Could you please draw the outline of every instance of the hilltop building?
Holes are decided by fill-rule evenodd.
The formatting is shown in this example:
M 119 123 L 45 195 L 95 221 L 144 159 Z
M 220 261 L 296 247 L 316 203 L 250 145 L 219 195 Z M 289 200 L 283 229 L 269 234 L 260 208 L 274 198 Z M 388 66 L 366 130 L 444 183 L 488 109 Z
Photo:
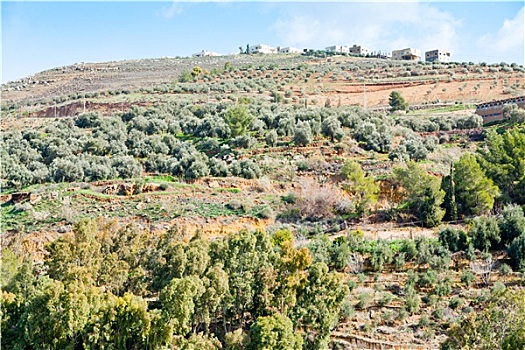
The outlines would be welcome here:
M 278 47 L 277 49 L 278 53 L 295 53 L 299 54 L 303 52 L 303 50 L 291 47 Z
M 221 54 L 214 52 L 205 50 L 201 50 L 203 51 L 193 54 L 192 53 L 192 57 L 207 57 L 218 56 L 222 56 Z
M 479 104 L 476 107 L 476 114 L 480 115 L 483 119 L 484 124 L 494 121 L 503 119 L 503 106 L 511 104 L 517 104 L 521 108 L 525 108 L 525 96 L 519 96 L 521 97 L 516 97 Z
M 370 53 L 369 49 L 363 46 L 354 44 L 353 46 L 349 48 L 349 52 L 350 54 L 366 56 L 367 55 Z
M 392 59 L 398 60 L 419 61 L 421 58 L 421 53 L 419 49 L 407 48 L 406 49 L 398 50 L 393 50 L 392 53 Z
M 450 51 L 446 51 L 437 49 L 435 50 L 425 52 L 425 61 L 428 62 L 439 62 L 446 63 L 451 61 L 451 56 Z
M 260 44 L 256 45 L 249 45 L 249 53 L 252 54 L 273 54 L 278 52 L 277 48 L 272 47 L 269 45 L 263 44 Z
M 344 53 L 348 54 L 350 52 L 348 46 L 334 45 L 335 46 L 330 46 L 325 48 L 326 53 L 327 52 L 336 53 Z

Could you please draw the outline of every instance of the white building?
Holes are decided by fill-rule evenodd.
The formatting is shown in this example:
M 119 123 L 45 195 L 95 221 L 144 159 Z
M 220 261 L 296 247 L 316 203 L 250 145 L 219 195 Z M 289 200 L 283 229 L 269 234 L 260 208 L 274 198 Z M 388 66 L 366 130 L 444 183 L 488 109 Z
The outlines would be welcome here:
M 291 47 L 282 47 L 284 48 L 278 47 L 278 52 L 281 53 L 292 53 L 299 54 L 303 52 L 303 50 Z
M 249 53 L 252 54 L 259 54 L 257 53 L 266 54 L 270 54 L 277 53 L 277 49 L 268 45 L 264 44 L 259 44 L 257 45 L 250 45 L 249 48 Z
M 354 44 L 353 46 L 349 48 L 349 52 L 350 54 L 359 55 L 365 56 L 369 54 L 369 49 L 363 46 Z
M 340 53 L 344 53 L 348 54 L 349 52 L 349 48 L 348 46 L 334 45 L 335 46 L 326 47 L 325 50 L 327 52 Z
M 428 62 L 450 62 L 451 60 L 451 55 L 449 51 L 441 50 L 438 49 L 434 50 L 425 52 L 425 61 Z
M 222 56 L 222 55 L 218 53 L 205 50 L 201 50 L 203 51 L 193 54 L 192 53 L 192 57 L 203 57 L 218 56 Z
M 421 58 L 421 54 L 419 49 L 407 48 L 406 49 L 398 50 L 393 50 L 392 53 L 392 59 L 399 60 L 419 61 Z

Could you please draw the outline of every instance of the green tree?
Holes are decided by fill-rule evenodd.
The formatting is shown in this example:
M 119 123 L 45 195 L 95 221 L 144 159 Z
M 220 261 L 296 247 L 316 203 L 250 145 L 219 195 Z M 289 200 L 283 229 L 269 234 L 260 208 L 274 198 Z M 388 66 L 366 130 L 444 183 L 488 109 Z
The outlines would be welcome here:
M 522 349 L 525 347 L 525 291 L 521 290 L 517 291 L 508 290 L 502 294 L 495 294 L 487 304 L 482 306 L 478 312 L 471 312 L 459 322 L 452 325 L 447 332 L 448 338 L 441 346 L 441 350 L 458 349 L 501 349 L 505 350 Z
M 442 189 L 445 193 L 444 199 L 443 206 L 445 210 L 445 214 L 444 219 L 448 221 L 454 221 L 458 219 L 458 209 L 456 199 L 456 188 L 454 174 L 454 169 L 451 164 L 450 174 L 442 178 Z
M 504 207 L 502 214 L 502 218 L 498 222 L 500 230 L 501 236 L 501 245 L 506 246 L 510 244 L 517 237 L 525 234 L 525 216 L 523 211 L 521 207 L 517 205 L 508 205 Z
M 253 117 L 248 110 L 244 105 L 237 105 L 229 108 L 223 115 L 224 119 L 230 128 L 232 137 L 234 137 L 245 134 L 251 124 L 253 120 Z
M 274 128 L 266 133 L 265 140 L 266 144 L 270 147 L 274 147 L 277 143 L 278 137 L 277 133 Z
M 445 195 L 444 191 L 440 189 L 441 185 L 440 179 L 426 173 L 423 168 L 414 162 L 409 161 L 406 168 L 399 167 L 394 169 L 394 175 L 397 182 L 400 183 L 405 191 L 404 198 L 404 203 L 406 203 L 410 212 L 416 216 L 426 226 L 433 227 L 439 224 L 445 213 L 441 206 Z
M 508 250 L 509 255 L 513 261 L 513 263 L 519 270 L 525 271 L 525 234 L 523 234 L 513 240 Z
M 345 162 L 341 170 L 341 174 L 344 178 L 343 189 L 354 198 L 356 210 L 360 215 L 368 213 L 373 206 L 377 201 L 378 195 L 380 190 L 379 185 L 371 176 L 367 176 L 358 163 L 349 159 L 345 161 Z
M 337 324 L 343 303 L 349 292 L 347 286 L 344 282 L 341 274 L 333 272 L 329 273 L 327 265 L 323 263 L 315 263 L 309 267 L 307 281 L 298 290 L 297 303 L 292 313 L 292 318 L 295 322 L 296 327 L 302 327 L 306 330 L 311 330 L 315 332 L 315 337 L 313 341 L 314 348 L 321 349 L 327 348 L 327 345 L 331 331 Z
M 371 253 L 370 258 L 370 262 L 371 266 L 374 271 L 380 272 L 384 269 L 384 264 L 390 264 L 393 260 L 393 254 L 392 250 L 389 245 L 385 240 L 378 240 L 376 245 Z
M 313 137 L 310 125 L 308 122 L 298 122 L 296 125 L 294 133 L 294 144 L 298 146 L 306 146 L 312 142 L 313 141 Z
M 151 322 L 149 314 L 147 310 L 147 303 L 141 298 L 127 293 L 122 297 L 116 297 L 109 295 L 100 310 L 94 317 L 94 321 L 86 327 L 86 334 L 83 346 L 87 349 L 102 349 L 106 348 L 123 349 L 134 349 L 138 350 L 147 348 L 151 326 Z M 164 341 L 168 341 L 165 336 Z
M 463 230 L 450 227 L 446 227 L 442 229 L 438 233 L 440 243 L 445 247 L 451 252 L 456 252 L 462 250 L 466 250 L 468 246 L 468 236 Z
M 191 76 L 195 78 L 196 77 L 202 74 L 203 71 L 201 67 L 199 66 L 194 66 L 192 70 L 190 74 L 191 74 Z
M 476 248 L 483 251 L 488 251 L 492 248 L 495 248 L 501 240 L 499 227 L 496 219 L 492 217 L 488 217 L 482 216 L 474 219 L 473 224 L 468 233 L 471 238 L 473 246 Z
M 276 313 L 270 316 L 263 317 L 259 317 L 255 323 L 251 327 L 251 340 L 249 349 L 260 350 L 271 350 L 275 349 L 298 350 L 302 348 L 302 339 L 299 333 L 295 332 L 293 326 L 292 321 L 287 316 Z
M 161 291 L 159 298 L 164 316 L 168 323 L 173 329 L 174 334 L 181 335 L 186 335 L 190 330 L 193 323 L 193 319 L 195 311 L 195 301 L 206 291 L 202 282 L 197 276 L 188 276 L 180 279 L 176 278 L 171 280 L 169 284 Z
M 336 138 L 337 138 L 339 133 L 342 132 L 341 126 L 340 122 L 336 116 L 330 116 L 323 120 L 322 125 L 322 134 L 330 138 L 333 143 L 335 137 Z
M 489 131 L 486 139 L 486 143 L 485 147 L 479 148 L 479 154 L 478 159 L 479 163 L 486 174 L 498 186 L 502 193 L 502 202 L 513 202 L 521 205 L 525 204 L 525 196 L 522 195 L 525 191 L 525 127 L 516 127 L 505 131 L 501 136 L 493 131 Z
M 488 213 L 493 207 L 495 199 L 499 196 L 500 192 L 498 188 L 491 179 L 486 177 L 482 169 L 476 160 L 475 156 L 471 154 L 465 154 L 454 165 L 455 194 L 458 210 L 458 214 L 463 215 L 479 215 Z
M 179 77 L 179 79 L 178 77 L 179 82 L 184 83 L 189 82 L 193 80 L 193 76 L 191 72 L 187 71 L 183 71 Z
M 408 105 L 407 103 L 398 91 L 392 91 L 389 96 L 389 100 L 390 110 L 392 112 L 399 110 L 403 110 L 404 111 L 408 109 Z

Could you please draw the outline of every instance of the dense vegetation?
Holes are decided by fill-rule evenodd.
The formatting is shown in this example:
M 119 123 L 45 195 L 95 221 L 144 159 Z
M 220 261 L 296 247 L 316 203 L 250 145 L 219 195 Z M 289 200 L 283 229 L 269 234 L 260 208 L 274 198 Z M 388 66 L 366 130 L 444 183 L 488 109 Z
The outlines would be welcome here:
M 93 92 L 90 97 L 139 94 L 149 102 L 106 114 L 93 111 L 71 117 L 46 119 L 39 127 L 23 126 L 2 132 L 0 146 L 2 194 L 24 191 L 45 193 L 38 202 L 2 203 L 2 234 L 10 239 L 2 251 L 2 344 L 9 349 L 319 349 L 344 347 L 344 340 L 333 331 L 384 339 L 395 331 L 410 342 L 452 348 L 521 348 L 524 344 L 523 275 L 525 271 L 525 134 L 523 110 L 511 105 L 503 112 L 509 117 L 503 125 L 482 129 L 482 118 L 461 108 L 461 113 L 413 113 L 399 91 L 390 93 L 390 110 L 343 106 L 335 99 L 315 101 L 309 92 L 292 88 L 301 81 L 356 80 L 356 74 L 367 74 L 373 81 L 434 75 L 436 80 L 453 79 L 458 72 L 464 75 L 523 71 L 518 65 L 422 64 L 377 60 L 340 64 L 308 64 L 298 59 L 237 68 L 230 65 L 186 67 L 173 82 L 133 91 Z M 267 230 L 243 231 L 211 240 L 200 233 L 188 234 L 176 226 L 153 230 L 145 224 L 185 216 L 242 216 L 274 222 Z M 403 239 L 369 239 L 359 230 L 346 228 L 371 222 L 435 228 L 435 235 Z M 35 255 L 25 237 L 48 228 L 34 223 L 58 224 L 60 234 Z M 62 201 L 69 207 L 94 199 L 110 202 L 110 212 L 98 205 L 76 215 L 55 209 Z M 94 184 L 139 183 L 125 194 L 130 204 Z M 218 185 L 227 178 L 252 180 L 250 190 Z M 35 104 L 48 105 L 86 98 L 77 92 L 54 101 L 39 101 Z M 161 180 L 149 197 L 140 193 L 151 179 Z M 23 121 L 16 105 L 2 104 L 3 111 Z M 204 180 L 210 198 L 194 198 Z M 177 191 L 185 192 L 185 201 L 178 202 Z M 99 216 L 112 216 L 120 220 L 92 219 Z M 521 89 L 507 80 L 508 89 Z M 125 224 L 132 215 L 138 222 Z M 259 193 L 256 199 L 249 198 L 251 192 Z
M 185 234 L 174 228 L 157 237 L 130 225 L 121 227 L 114 222 L 86 220 L 76 224 L 73 233 L 61 237 L 46 247 L 47 254 L 43 264 L 33 264 L 30 256 L 18 256 L 8 249 L 2 253 L 2 344 L 11 349 L 91 349 L 108 347 L 119 349 L 201 348 L 252 349 L 272 348 L 293 349 L 325 349 L 330 340 L 330 334 L 340 321 L 353 317 L 356 309 L 370 309 L 375 294 L 350 294 L 357 284 L 350 275 L 370 271 L 405 271 L 410 266 L 404 285 L 395 283 L 382 287 L 392 290 L 402 288 L 401 310 L 392 315 L 382 312 L 383 322 L 396 322 L 418 312 L 422 305 L 418 293 L 429 293 L 424 298 L 427 308 L 434 308 L 432 331 L 445 332 L 446 324 L 438 312 L 448 298 L 451 307 L 459 302 L 452 287 L 451 253 L 480 239 L 475 228 L 467 234 L 449 229 L 441 230 L 439 240 L 421 238 L 396 242 L 364 240 L 357 231 L 332 241 L 326 236 L 319 236 L 305 246 L 297 245 L 290 231 L 280 230 L 273 233 L 243 231 L 212 243 L 198 235 L 187 241 L 182 240 Z M 485 309 L 485 313 L 495 312 L 503 320 L 509 312 L 515 319 L 506 319 L 516 332 L 511 332 L 492 320 L 506 335 L 500 339 L 509 349 L 524 342 L 522 301 L 511 304 L 502 300 L 500 287 L 497 304 L 505 303 L 506 309 Z M 508 207 L 498 224 L 506 234 L 518 232 L 522 241 L 525 237 L 525 217 L 519 207 Z M 497 340 L 487 334 L 492 330 L 475 313 L 476 308 L 483 308 L 486 302 L 483 298 L 471 302 L 465 323 L 485 338 L 476 340 L 478 345 Z M 451 337 L 444 346 L 448 349 L 453 344 L 473 344 L 458 330 L 461 325 L 450 330 Z M 378 304 L 383 306 L 391 303 L 395 295 L 382 291 Z M 476 277 L 466 268 L 460 280 L 469 286 Z M 511 298 L 523 298 L 523 292 L 513 293 Z M 476 253 L 467 259 L 476 262 Z

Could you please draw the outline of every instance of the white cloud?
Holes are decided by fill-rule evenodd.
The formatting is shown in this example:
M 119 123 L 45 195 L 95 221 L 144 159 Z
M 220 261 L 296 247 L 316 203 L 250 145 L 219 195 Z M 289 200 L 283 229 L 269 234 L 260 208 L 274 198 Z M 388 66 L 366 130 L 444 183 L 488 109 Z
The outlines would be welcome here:
M 498 54 L 511 52 L 519 49 L 523 53 L 524 46 L 525 16 L 525 7 L 522 7 L 513 19 L 505 19 L 497 33 L 489 33 L 484 35 L 478 40 L 478 44 L 486 49 L 498 51 Z
M 286 42 L 286 45 L 302 46 L 321 45 L 326 42 L 339 42 L 345 38 L 345 34 L 334 21 L 323 21 L 316 19 L 309 15 L 293 15 L 289 18 L 285 19 L 278 19 L 273 25 L 271 29 L 277 32 L 280 37 Z
M 413 47 L 421 49 L 421 51 L 439 48 L 453 50 L 457 48 L 458 37 L 457 30 L 461 25 L 461 21 L 450 14 L 427 3 L 413 2 L 403 2 L 399 3 L 340 3 L 329 5 L 320 10 L 312 11 L 312 7 L 305 5 L 295 7 L 290 11 L 282 15 L 271 27 L 283 41 L 281 45 L 301 45 L 306 47 L 319 48 L 335 44 L 362 44 L 374 51 L 389 51 L 406 47 Z
M 173 1 L 170 6 L 164 7 L 161 10 L 157 11 L 157 16 L 169 19 L 173 17 L 182 13 L 183 12 L 183 8 L 182 4 L 178 1 Z

